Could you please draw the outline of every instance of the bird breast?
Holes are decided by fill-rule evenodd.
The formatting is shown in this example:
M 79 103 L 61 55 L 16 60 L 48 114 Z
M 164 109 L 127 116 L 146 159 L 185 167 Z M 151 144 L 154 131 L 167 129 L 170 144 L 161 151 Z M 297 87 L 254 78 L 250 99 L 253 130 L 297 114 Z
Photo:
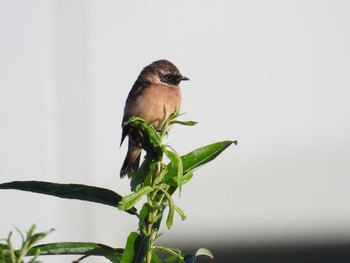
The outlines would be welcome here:
M 132 109 L 131 115 L 139 117 L 147 121 L 151 124 L 157 129 L 161 129 L 167 119 L 168 119 L 169 115 L 175 111 L 179 111 L 181 103 L 181 92 L 179 86 L 169 86 L 160 84 L 154 85 L 154 84 L 149 87 L 144 89 L 142 93 L 138 97 L 135 101 L 135 104 L 128 109 Z

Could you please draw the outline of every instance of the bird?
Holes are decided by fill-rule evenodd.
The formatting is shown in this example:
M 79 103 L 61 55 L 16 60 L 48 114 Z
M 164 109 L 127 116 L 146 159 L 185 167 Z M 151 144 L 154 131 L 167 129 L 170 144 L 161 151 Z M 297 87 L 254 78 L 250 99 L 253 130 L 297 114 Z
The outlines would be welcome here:
M 181 97 L 180 82 L 189 80 L 189 78 L 183 76 L 175 65 L 168 60 L 162 59 L 153 62 L 144 68 L 140 73 L 137 79 L 133 85 L 127 97 L 124 109 L 124 115 L 122 121 L 122 136 L 120 146 L 122 145 L 125 138 L 128 137 L 128 150 L 124 161 L 120 171 L 120 177 L 122 178 L 137 170 L 139 166 L 142 149 L 142 134 L 138 131 L 123 124 L 132 117 L 139 117 L 146 121 L 157 130 L 160 130 L 170 115 L 175 111 L 179 111 L 181 104 Z

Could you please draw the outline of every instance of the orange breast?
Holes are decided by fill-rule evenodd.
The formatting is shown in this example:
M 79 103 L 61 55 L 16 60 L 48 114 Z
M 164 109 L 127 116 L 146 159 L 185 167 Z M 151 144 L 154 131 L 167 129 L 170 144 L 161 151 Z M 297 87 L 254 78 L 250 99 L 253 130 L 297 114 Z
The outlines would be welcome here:
M 181 103 L 181 92 L 179 87 L 175 87 L 158 84 L 159 85 L 153 85 L 145 89 L 141 95 L 137 98 L 128 110 L 131 115 L 135 116 L 140 117 L 152 124 L 156 129 L 160 129 L 171 113 L 175 111 L 179 111 Z

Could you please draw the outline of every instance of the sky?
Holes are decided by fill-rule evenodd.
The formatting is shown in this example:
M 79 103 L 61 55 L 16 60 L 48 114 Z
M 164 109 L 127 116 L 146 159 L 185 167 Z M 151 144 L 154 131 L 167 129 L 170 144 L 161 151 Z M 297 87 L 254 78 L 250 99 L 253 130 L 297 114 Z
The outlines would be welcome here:
M 188 242 L 208 247 L 214 243 L 244 244 L 269 243 L 300 243 L 349 241 L 350 237 L 350 175 L 350 106 L 350 22 L 348 1 L 211 1 L 207 0 L 151 1 L 40 1 L 0 0 L 0 166 L 1 182 L 20 180 L 35 180 L 90 184 L 111 189 L 123 195 L 130 193 L 129 180 L 119 178 L 119 170 L 126 152 L 126 146 L 119 147 L 123 109 L 127 94 L 142 68 L 159 59 L 169 59 L 192 81 L 182 83 L 182 119 L 199 121 L 195 127 L 176 126 L 172 129 L 166 141 L 182 154 L 210 143 L 225 140 L 238 140 L 238 145 L 229 148 L 213 162 L 197 170 L 192 182 L 184 187 L 181 197 L 175 200 L 188 216 L 184 222 L 178 217 L 172 230 L 164 230 L 164 242 L 180 243 L 185 235 Z M 35 222 L 41 230 L 56 228 L 49 241 L 87 239 L 91 241 L 123 246 L 128 233 L 135 230 L 136 220 L 110 208 L 77 201 L 70 201 L 15 191 L 0 191 L 4 213 L 1 217 L 0 236 L 5 237 L 13 225 L 24 230 Z

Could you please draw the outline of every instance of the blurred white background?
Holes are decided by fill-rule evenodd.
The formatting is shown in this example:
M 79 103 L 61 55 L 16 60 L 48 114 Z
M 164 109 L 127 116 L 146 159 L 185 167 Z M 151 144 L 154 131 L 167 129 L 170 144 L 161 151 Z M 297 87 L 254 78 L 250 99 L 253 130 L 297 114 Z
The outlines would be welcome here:
M 129 194 L 129 181 L 119 179 L 119 172 L 126 150 L 126 145 L 119 149 L 124 102 L 131 87 L 142 68 L 155 60 L 166 58 L 173 62 L 191 81 L 182 84 L 184 120 L 196 120 L 200 123 L 194 127 L 174 126 L 167 140 L 182 154 L 209 143 L 229 139 L 238 139 L 238 146 L 231 147 L 212 163 L 198 170 L 193 181 L 185 187 L 178 204 L 186 212 L 187 218 L 183 223 L 178 216 L 174 226 L 160 241 L 171 243 L 191 242 L 197 247 L 220 243 L 232 244 L 334 242 L 350 240 L 350 87 L 350 1 L 211 1 L 197 0 L 159 1 L 25 0 L 0 0 L 0 182 L 19 180 L 38 180 L 90 184 L 111 189 L 123 195 Z M 136 229 L 137 220 L 110 207 L 11 190 L 1 190 L 0 195 L 1 205 L 0 238 L 5 237 L 13 225 L 25 230 L 35 222 L 40 230 L 57 229 L 46 241 L 93 241 L 123 248 L 128 233 Z M 46 258 L 43 262 L 63 262 L 63 258 Z M 96 258 L 86 262 L 107 262 Z

